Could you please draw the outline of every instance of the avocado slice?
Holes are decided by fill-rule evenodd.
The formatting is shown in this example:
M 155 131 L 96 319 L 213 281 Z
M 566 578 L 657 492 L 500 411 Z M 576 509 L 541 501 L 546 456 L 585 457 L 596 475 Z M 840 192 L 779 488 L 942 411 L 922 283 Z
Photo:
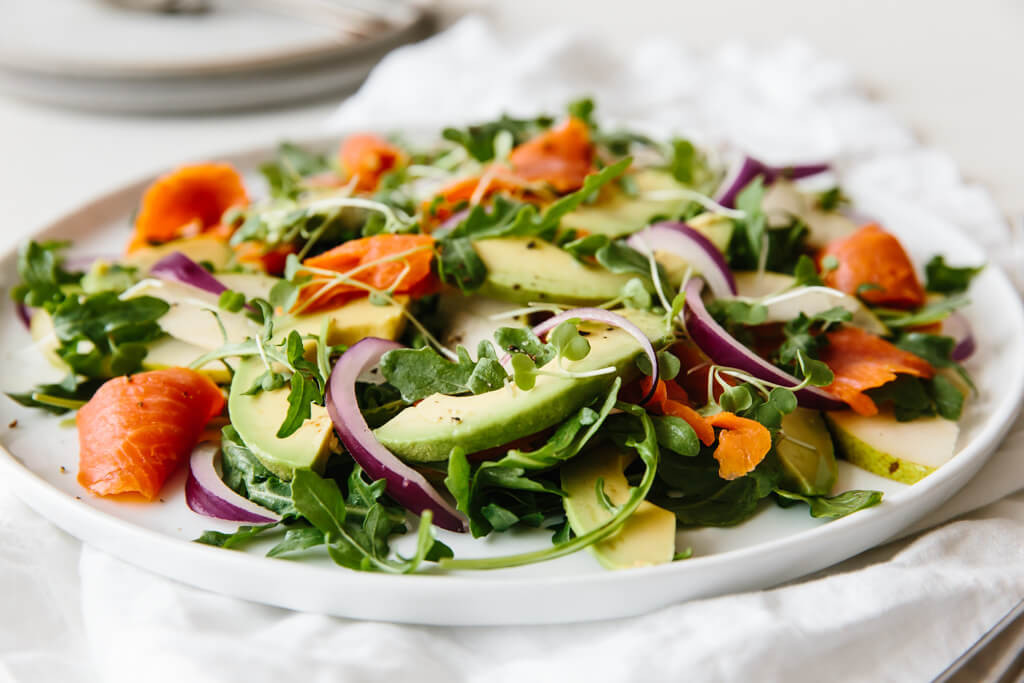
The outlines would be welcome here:
M 200 356 L 204 354 L 206 350 L 175 338 L 167 336 L 154 341 L 147 345 L 147 354 L 141 363 L 144 370 L 154 370 L 172 367 L 187 367 Z M 228 384 L 231 380 L 231 374 L 223 364 L 217 361 L 212 361 L 197 370 L 219 384 Z
M 148 271 L 150 267 L 166 256 L 174 252 L 180 252 L 197 263 L 205 262 L 213 265 L 215 269 L 224 269 L 233 257 L 234 253 L 230 246 L 222 240 L 211 236 L 200 236 L 175 240 L 163 244 L 139 248 L 125 255 L 121 260 L 126 265 L 136 266 L 142 272 Z
M 433 395 L 402 411 L 374 432 L 380 442 L 403 459 L 414 462 L 435 462 L 447 460 L 453 447 L 458 446 L 471 453 L 507 443 L 521 437 L 528 436 L 560 422 L 610 387 L 615 375 L 608 374 L 581 379 L 539 375 L 533 389 L 525 391 L 510 383 L 499 389 L 478 395 L 462 396 Z M 640 345 L 625 332 L 609 326 L 587 323 L 580 326 L 581 331 L 589 332 L 590 353 L 580 361 L 565 363 L 565 369 L 578 372 L 591 371 L 612 365 L 626 379 L 639 373 L 633 361 L 642 351 Z M 662 318 L 646 311 L 618 311 L 640 327 L 658 345 L 665 341 L 667 332 Z M 555 369 L 557 358 L 544 367 Z
M 353 300 L 335 308 L 286 318 L 277 326 L 277 334 L 284 334 L 294 329 L 303 334 L 319 335 L 324 321 L 327 321 L 327 343 L 333 345 L 345 345 L 349 346 L 366 337 L 377 337 L 394 340 L 401 335 L 406 323 L 405 310 L 409 300 L 408 296 L 394 296 L 394 303 L 379 305 L 371 303 L 367 297 Z
M 629 498 L 629 485 L 623 472 L 634 456 L 609 446 L 582 453 L 564 465 L 560 471 L 562 488 L 568 495 L 562 500 L 570 526 L 577 535 L 582 535 L 599 527 L 611 519 L 614 513 L 603 505 L 597 495 L 597 483 L 601 478 L 606 496 L 613 505 L 622 505 Z M 675 548 L 676 526 L 675 514 L 645 500 L 614 535 L 588 548 L 607 569 L 622 569 L 666 563 L 672 560 Z
M 266 369 L 260 358 L 250 357 L 239 362 L 229 392 L 228 406 L 232 425 L 250 450 L 268 469 L 281 478 L 290 480 L 296 469 L 310 469 L 320 471 L 329 453 L 333 435 L 333 424 L 325 408 L 317 405 L 311 405 L 311 418 L 305 421 L 296 432 L 285 438 L 278 438 L 276 434 L 288 410 L 289 387 L 249 395 L 245 394 Z
M 799 407 L 782 418 L 782 439 L 775 445 L 783 470 L 782 484 L 784 489 L 809 496 L 830 495 L 837 478 L 838 471 L 832 438 L 819 411 Z
M 561 224 L 564 228 L 584 230 L 592 234 L 602 234 L 615 238 L 633 233 L 648 225 L 652 218 L 659 216 L 676 216 L 690 203 L 686 198 L 671 197 L 670 192 L 683 187 L 668 172 L 652 169 L 642 169 L 630 175 L 637 190 L 636 196 L 627 195 L 618 184 L 607 185 L 595 203 L 582 205 L 562 218 Z M 646 194 L 663 192 L 670 198 L 664 199 L 645 198 Z
M 959 432 L 958 424 L 940 417 L 922 418 L 902 423 L 884 412 L 873 416 L 862 416 L 851 411 L 827 412 L 826 417 L 840 455 L 853 464 L 875 474 L 907 484 L 916 483 L 953 457 Z
M 633 277 L 628 274 L 616 274 L 601 267 L 585 264 L 576 259 L 568 252 L 539 238 L 523 237 L 505 237 L 475 241 L 474 248 L 487 269 L 487 276 L 478 293 L 497 299 L 521 303 L 540 301 L 552 301 L 573 305 L 586 305 L 602 303 L 619 296 L 622 287 Z

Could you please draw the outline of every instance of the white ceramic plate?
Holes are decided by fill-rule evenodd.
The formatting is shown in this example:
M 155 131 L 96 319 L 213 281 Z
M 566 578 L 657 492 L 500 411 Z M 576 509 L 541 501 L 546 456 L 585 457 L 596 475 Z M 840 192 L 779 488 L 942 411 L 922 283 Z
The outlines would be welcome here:
M 491 572 L 397 576 L 352 572 L 318 559 L 300 562 L 262 557 L 257 548 L 246 553 L 191 543 L 204 529 L 231 530 L 235 526 L 200 517 L 186 507 L 183 497 L 184 471 L 167 485 L 161 502 L 146 504 L 107 500 L 91 496 L 76 483 L 77 436 L 73 427 L 0 398 L 0 471 L 21 498 L 41 514 L 80 539 L 138 566 L 205 589 L 269 604 L 348 617 L 417 623 L 461 625 L 552 623 L 614 618 L 642 613 L 683 600 L 776 585 L 823 568 L 884 542 L 947 500 L 977 472 L 1002 438 L 1018 411 L 1024 387 L 1024 316 L 1017 296 L 1003 273 L 991 266 L 975 281 L 967 314 L 978 332 L 979 352 L 967 363 L 980 392 L 965 408 L 957 454 L 946 466 L 911 488 L 868 474 L 841 461 L 838 488 L 877 488 L 887 492 L 883 504 L 830 523 L 811 519 L 802 506 L 784 510 L 767 503 L 755 518 L 735 528 L 680 531 L 677 547 L 692 546 L 695 558 L 652 568 L 615 572 L 604 571 L 587 552 L 543 564 Z M 129 220 L 147 179 L 101 197 L 36 233 L 39 239 L 73 239 L 77 254 L 116 253 L 129 235 Z M 956 263 L 982 262 L 984 253 L 957 229 L 911 207 L 877 197 L 854 197 L 863 212 L 878 217 L 903 239 L 918 263 L 939 251 Z M 7 295 L 0 306 L 0 389 L 19 392 L 40 381 L 58 377 L 33 348 L 28 334 L 18 323 Z M 503 534 L 503 538 L 483 541 L 441 531 L 441 538 L 463 557 L 512 553 L 549 544 L 548 533 Z M 272 152 L 264 148 L 227 157 L 242 168 L 252 170 Z M 6 289 L 16 281 L 14 253 L 0 257 L 0 282 Z M 408 553 L 408 538 L 396 545 Z

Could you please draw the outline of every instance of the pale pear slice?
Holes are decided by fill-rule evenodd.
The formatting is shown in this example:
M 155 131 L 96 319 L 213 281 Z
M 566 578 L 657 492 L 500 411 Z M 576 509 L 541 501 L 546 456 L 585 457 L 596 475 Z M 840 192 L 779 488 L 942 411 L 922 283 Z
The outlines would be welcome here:
M 195 287 L 175 282 L 152 279 L 146 279 L 124 292 L 121 297 L 126 299 L 144 296 L 152 296 L 163 300 L 170 305 L 170 310 L 158 319 L 158 324 L 169 335 L 187 343 L 208 351 L 216 349 L 225 343 L 238 343 L 259 335 L 261 327 L 240 312 L 235 313 L 219 308 L 217 296 Z
M 940 417 L 922 418 L 907 422 L 898 422 L 891 414 L 883 413 L 873 416 L 863 416 L 850 411 L 825 413 L 839 454 L 853 464 L 875 474 L 907 484 L 916 483 L 950 460 L 954 454 L 959 431 L 957 423 Z
M 810 316 L 837 307 L 843 308 L 852 314 L 851 324 L 883 337 L 889 333 L 887 326 L 856 298 L 834 289 L 821 286 L 809 286 L 793 287 L 795 280 L 791 275 L 772 272 L 741 272 L 735 274 L 739 300 L 762 303 L 767 309 L 766 322 L 785 322 L 797 317 L 801 313 Z

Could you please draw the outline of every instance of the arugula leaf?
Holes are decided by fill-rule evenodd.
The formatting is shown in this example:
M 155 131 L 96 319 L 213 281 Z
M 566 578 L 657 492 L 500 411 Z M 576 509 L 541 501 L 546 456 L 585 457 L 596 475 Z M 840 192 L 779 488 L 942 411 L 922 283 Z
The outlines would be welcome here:
M 615 405 L 621 380 L 616 378 L 608 394 L 597 409 L 585 406 L 561 424 L 543 445 L 532 451 L 510 449 L 501 459 L 482 462 L 472 474 L 464 453 L 457 449 L 453 451 L 445 484 L 457 501 L 458 509 L 469 517 L 471 531 L 475 537 L 486 535 L 495 527 L 482 512 L 485 506 L 495 501 L 496 489 L 507 489 L 559 496 L 565 495 L 556 485 L 549 482 L 531 478 L 531 474 L 549 470 L 575 456 L 596 434 Z
M 942 321 L 952 312 L 967 305 L 970 301 L 963 295 L 948 296 L 929 303 L 915 311 L 908 312 L 882 308 L 877 308 L 873 311 L 891 328 L 915 327 L 933 324 Z
M 717 322 L 731 330 L 737 326 L 755 326 L 764 323 L 767 317 L 767 307 L 757 302 L 747 302 L 737 299 L 716 299 L 708 303 L 708 310 Z
M 822 286 L 824 283 L 818 273 L 817 268 L 811 258 L 805 254 L 801 254 L 798 259 L 793 272 L 795 278 L 794 287 L 809 286 Z
M 367 511 L 360 524 L 347 514 L 347 504 L 335 480 L 323 478 L 309 470 L 297 470 L 292 481 L 293 501 L 300 514 L 323 534 L 328 553 L 334 562 L 347 568 L 366 571 L 375 570 L 393 573 L 413 572 L 425 559 L 451 557 L 451 550 L 433 538 L 430 512 L 426 511 L 421 519 L 416 552 L 413 557 L 391 559 L 388 541 L 391 536 L 405 531 L 405 526 L 380 502 L 384 489 L 384 480 L 367 483 L 363 478 L 362 470 L 356 466 L 349 478 L 349 493 L 348 504 L 365 507 Z
M 963 395 L 952 382 L 942 375 L 936 375 L 928 380 L 907 375 L 902 375 L 880 387 L 868 390 L 867 394 L 878 405 L 891 404 L 894 417 L 899 421 L 903 422 L 938 414 L 948 420 L 959 420 L 963 403 Z
M 431 347 L 416 349 L 395 349 L 383 354 L 380 364 L 380 371 L 387 382 L 399 391 L 403 400 L 412 403 L 435 393 L 454 395 L 467 393 L 480 394 L 500 388 L 508 376 L 501 364 L 492 357 L 481 356 L 478 361 L 473 360 L 466 349 L 460 345 L 457 350 L 458 361 L 454 362 L 443 357 Z
M 44 307 L 49 311 L 65 297 L 62 286 L 77 283 L 82 277 L 82 273 L 69 273 L 62 268 L 63 259 L 61 252 L 68 246 L 68 242 L 41 242 L 29 241 L 18 250 L 17 270 L 22 282 L 11 290 L 12 299 L 33 307 Z
M 589 257 L 594 257 L 598 251 L 610 242 L 610 238 L 606 235 L 598 233 L 594 233 L 578 239 L 572 240 L 562 245 L 562 248 L 570 253 L 578 260 L 583 260 Z
M 972 279 L 984 269 L 984 265 L 976 267 L 955 267 L 947 265 L 942 255 L 936 255 L 925 265 L 926 281 L 925 287 L 927 291 L 947 294 L 964 293 L 968 288 Z
M 256 526 L 248 525 L 240 526 L 235 532 L 229 533 L 208 530 L 203 532 L 195 541 L 202 544 L 231 549 L 241 546 L 262 534 L 278 527 L 279 523 L 273 522 L 268 524 Z
M 267 181 L 272 197 L 295 198 L 303 191 L 303 182 L 307 177 L 334 170 L 325 155 L 311 152 L 290 142 L 283 142 L 279 145 L 275 160 L 261 164 L 260 171 Z
M 464 129 L 449 127 L 442 130 L 442 137 L 464 147 L 474 159 L 480 162 L 491 161 L 495 156 L 495 141 L 499 134 L 504 132 L 511 136 L 513 145 L 519 145 L 551 126 L 555 119 L 549 116 L 541 116 L 531 119 L 518 119 L 503 115 L 495 121 L 472 125 Z
M 675 513 L 680 524 L 692 526 L 733 526 L 749 518 L 757 511 L 760 501 L 771 494 L 781 481 L 782 471 L 777 455 L 772 450 L 751 473 L 730 481 L 721 479 L 718 474 L 718 462 L 713 458 L 711 449 L 703 449 L 698 457 L 663 457 L 658 472 L 659 484 L 652 493 L 652 502 Z
M 962 413 L 964 397 L 961 391 L 947 377 L 940 375 L 935 375 L 928 384 L 928 389 L 935 406 L 936 412 L 945 419 L 953 421 L 958 421 Z
M 295 527 L 287 530 L 283 540 L 267 551 L 267 557 L 277 557 L 287 554 L 301 551 L 325 544 L 325 536 L 322 531 L 314 527 Z
M 726 251 L 726 255 L 729 266 L 735 270 L 757 270 L 763 266 L 767 270 L 775 272 L 793 273 L 801 257 L 807 254 L 806 240 L 809 233 L 808 226 L 796 218 L 788 226 L 768 227 L 763 222 L 764 216 L 758 205 L 757 211 L 750 212 L 744 220 L 734 220 L 734 230 Z M 766 251 L 762 258 L 762 240 Z M 756 196 L 747 200 L 753 205 Z
M 817 194 L 814 201 L 815 206 L 822 211 L 830 212 L 838 210 L 842 206 L 849 203 L 850 201 L 837 185 Z
M 145 296 L 123 300 L 114 292 L 102 292 L 88 297 L 69 296 L 62 301 L 53 309 L 53 321 L 55 333 L 60 344 L 56 352 L 75 372 L 90 378 L 116 376 L 130 373 L 138 370 L 146 353 L 145 344 L 164 335 L 156 321 L 170 309 L 169 305 L 161 299 Z
M 699 453 L 701 445 L 692 427 L 683 419 L 673 416 L 663 416 L 661 417 L 651 417 L 659 445 L 673 452 L 686 457 L 694 457 Z
M 44 384 L 38 385 L 29 392 L 19 393 L 6 393 L 9 398 L 26 407 L 38 408 L 57 415 L 62 415 L 76 408 L 72 407 L 87 402 L 103 383 L 103 379 L 84 380 L 80 382 L 73 373 L 66 376 L 60 383 Z
M 822 518 L 837 519 L 866 508 L 872 507 L 882 502 L 883 496 L 882 491 L 864 490 L 850 490 L 832 497 L 818 496 L 808 496 L 776 488 L 774 492 L 779 499 L 780 505 L 786 507 L 797 502 L 808 503 L 810 515 L 815 518 Z M 788 505 L 785 501 L 792 501 Z
M 596 129 L 597 125 L 593 117 L 595 109 L 595 104 L 592 98 L 584 97 L 570 102 L 567 107 L 567 111 L 570 116 L 580 119 L 591 129 Z
M 554 346 L 541 340 L 528 328 L 502 327 L 495 331 L 494 338 L 497 346 L 510 353 L 523 353 L 537 366 L 541 366 L 556 358 L 557 352 Z
M 587 533 L 546 549 L 509 556 L 473 559 L 443 560 L 439 563 L 442 568 L 453 569 L 493 569 L 516 566 L 545 561 L 568 555 L 607 538 L 617 532 L 647 497 L 655 481 L 655 474 L 658 468 L 660 453 L 654 428 L 650 418 L 641 406 L 619 402 L 614 406 L 640 424 L 640 430 L 631 430 L 624 442 L 624 447 L 635 449 L 646 469 L 638 484 L 631 488 L 628 499 L 617 508 L 617 513 L 606 523 Z
M 486 276 L 486 267 L 473 247 L 472 242 L 479 239 L 512 236 L 535 236 L 548 241 L 554 239 L 562 217 L 575 209 L 603 186 L 619 177 L 630 165 L 632 159 L 626 158 L 586 177 L 580 189 L 562 197 L 540 213 L 535 205 L 513 201 L 499 195 L 494 198 L 490 212 L 481 205 L 474 206 L 462 221 L 449 230 L 437 232 L 439 254 L 438 273 L 442 280 L 455 285 L 464 291 L 473 291 L 481 286 Z
M 223 428 L 221 447 L 222 479 L 227 486 L 244 497 L 285 517 L 296 517 L 298 512 L 293 503 L 290 483 L 273 474 L 252 453 L 243 442 L 234 427 L 228 425 Z
M 486 278 L 487 270 L 485 265 L 473 247 L 471 238 L 466 237 L 439 240 L 438 275 L 443 281 L 451 283 L 459 287 L 463 292 L 470 292 L 479 288 Z

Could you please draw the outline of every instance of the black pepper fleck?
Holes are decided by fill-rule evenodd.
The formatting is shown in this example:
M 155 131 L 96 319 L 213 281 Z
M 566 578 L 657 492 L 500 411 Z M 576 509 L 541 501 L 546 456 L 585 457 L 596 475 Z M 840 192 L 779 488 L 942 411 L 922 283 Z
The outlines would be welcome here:
M 538 246 L 537 245 L 536 241 L 532 240 L 527 243 L 526 248 L 529 249 L 534 249 Z
M 895 473 L 899 468 L 899 462 L 897 461 L 893 461 L 895 462 L 891 463 L 888 469 L 890 474 Z
M 517 291 L 521 289 L 521 285 L 519 283 L 515 283 L 514 285 L 513 283 L 512 289 L 515 291 Z
M 10 429 L 14 429 L 18 426 L 18 422 L 17 419 L 11 421 L 8 425 Z
M 67 470 L 65 466 L 60 466 L 59 469 L 59 471 L 63 474 L 67 473 Z

